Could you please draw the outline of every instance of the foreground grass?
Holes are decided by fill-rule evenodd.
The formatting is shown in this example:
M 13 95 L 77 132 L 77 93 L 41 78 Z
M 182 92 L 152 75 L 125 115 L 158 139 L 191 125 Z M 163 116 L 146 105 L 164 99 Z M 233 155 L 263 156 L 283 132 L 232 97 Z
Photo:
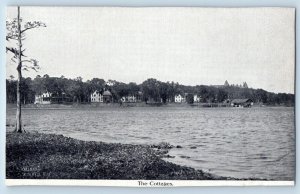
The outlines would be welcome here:
M 218 177 L 200 170 L 196 170 L 192 168 L 181 166 L 162 160 L 161 152 L 144 145 L 115 144 L 98 142 L 89 142 L 77 140 L 59 135 L 35 133 L 26 133 L 22 134 L 14 133 L 7 133 L 6 140 L 6 175 L 8 179 L 102 179 L 141 179 L 174 180 L 178 179 L 183 180 L 191 179 L 198 180 L 205 180 L 228 179 L 224 177 Z

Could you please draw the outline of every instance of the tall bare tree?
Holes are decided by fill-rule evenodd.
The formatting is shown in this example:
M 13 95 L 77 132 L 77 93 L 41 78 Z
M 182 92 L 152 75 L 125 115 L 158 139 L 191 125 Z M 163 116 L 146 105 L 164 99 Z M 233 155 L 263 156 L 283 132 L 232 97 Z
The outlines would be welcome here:
M 21 133 L 23 132 L 22 126 L 21 113 L 21 96 L 20 83 L 22 79 L 22 70 L 29 71 L 27 70 L 32 69 L 36 71 L 39 69 L 38 61 L 34 59 L 28 57 L 24 55 L 23 43 L 22 42 L 26 39 L 26 35 L 25 32 L 32 29 L 42 27 L 46 27 L 46 25 L 40 21 L 26 22 L 22 25 L 23 21 L 20 15 L 20 8 L 18 5 L 17 10 L 17 18 L 16 18 L 11 21 L 6 21 L 6 27 L 7 31 L 6 40 L 9 41 L 15 41 L 15 47 L 7 46 L 6 47 L 6 52 L 10 52 L 13 53 L 13 57 L 10 59 L 17 64 L 17 68 L 16 68 L 18 73 L 17 80 L 17 101 L 16 122 L 16 126 L 15 131 Z

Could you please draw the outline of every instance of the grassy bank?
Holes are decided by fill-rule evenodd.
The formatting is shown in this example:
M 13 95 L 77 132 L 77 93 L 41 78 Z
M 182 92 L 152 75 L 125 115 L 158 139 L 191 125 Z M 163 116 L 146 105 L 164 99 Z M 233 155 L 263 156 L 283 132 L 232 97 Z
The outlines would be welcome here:
M 6 174 L 7 178 L 12 179 L 20 178 L 37 179 L 141 179 L 174 180 L 178 179 L 183 180 L 189 179 L 204 180 L 229 179 L 225 177 L 220 177 L 191 168 L 177 165 L 163 160 L 162 157 L 166 152 L 159 149 L 154 149 L 149 146 L 143 145 L 116 144 L 97 142 L 88 142 L 77 140 L 59 135 L 35 133 L 25 133 L 21 134 L 13 133 L 7 133 L 6 138 Z

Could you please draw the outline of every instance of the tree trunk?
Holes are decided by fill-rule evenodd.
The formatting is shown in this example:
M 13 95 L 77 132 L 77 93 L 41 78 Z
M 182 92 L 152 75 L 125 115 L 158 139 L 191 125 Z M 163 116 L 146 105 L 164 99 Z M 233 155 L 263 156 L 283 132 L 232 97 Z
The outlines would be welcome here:
M 18 71 L 17 91 L 17 104 L 16 121 L 16 132 L 22 133 L 23 132 L 22 128 L 21 117 L 21 101 L 20 86 L 20 82 L 22 78 L 21 69 L 20 67 L 19 69 L 19 64 L 17 69 Z
M 22 44 L 21 29 L 20 12 L 20 8 L 18 5 L 18 42 L 19 46 L 18 59 L 18 64 L 17 69 L 18 73 L 17 84 L 17 103 L 16 120 L 16 132 L 21 133 L 23 132 L 22 128 L 21 117 L 21 95 L 20 84 L 22 77 L 22 71 L 21 73 L 22 67 L 22 57 L 21 53 L 22 49 Z

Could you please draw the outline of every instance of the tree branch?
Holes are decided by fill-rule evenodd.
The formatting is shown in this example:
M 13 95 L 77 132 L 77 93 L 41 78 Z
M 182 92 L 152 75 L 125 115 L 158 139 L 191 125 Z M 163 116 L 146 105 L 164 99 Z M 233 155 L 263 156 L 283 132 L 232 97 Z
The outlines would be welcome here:
M 6 47 L 6 52 L 10 51 L 11 52 L 15 55 L 18 55 L 19 53 L 20 52 L 16 49 L 12 47 Z M 28 57 L 24 55 L 22 51 L 21 50 L 21 55 L 25 57 Z
M 25 29 L 20 32 L 23 33 L 28 30 L 35 28 L 36 27 L 28 27 L 30 28 L 25 28 Z
M 18 40 L 16 36 L 15 38 L 15 35 L 10 35 L 12 36 L 6 35 L 6 40 L 9 41 L 10 39 L 17 40 Z
M 22 64 L 24 62 L 34 63 L 30 60 L 22 60 Z
M 32 22 L 28 22 L 24 25 L 24 29 L 22 31 L 21 29 L 21 34 L 28 30 L 35 28 L 43 27 L 47 27 L 45 26 L 47 25 L 39 21 L 36 21 Z
M 26 70 L 27 72 L 28 68 L 35 70 L 37 72 L 39 68 L 40 70 L 39 64 L 38 66 L 38 61 L 34 59 L 29 59 L 31 60 L 23 60 L 21 61 L 22 63 L 27 62 L 32 64 L 32 66 L 24 65 L 22 65 L 24 70 Z

